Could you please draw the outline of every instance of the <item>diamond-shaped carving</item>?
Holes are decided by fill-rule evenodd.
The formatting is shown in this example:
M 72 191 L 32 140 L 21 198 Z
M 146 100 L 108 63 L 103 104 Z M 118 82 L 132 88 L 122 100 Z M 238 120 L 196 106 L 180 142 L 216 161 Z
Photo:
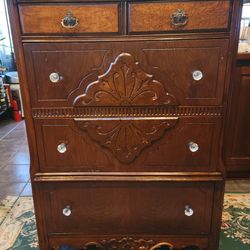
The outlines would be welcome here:
M 167 92 L 163 84 L 154 79 L 152 75 L 146 73 L 129 53 L 121 53 L 110 66 L 106 73 L 98 77 L 97 81 L 89 83 L 83 93 L 79 95 L 81 92 L 81 86 L 71 95 L 71 99 L 75 108 L 92 106 L 117 108 L 126 106 L 128 108 L 138 106 L 145 106 L 145 112 L 147 106 L 164 105 L 176 105 L 176 101 L 175 97 Z M 158 115 L 151 117 L 129 117 L 121 110 L 118 116 L 108 117 L 103 113 L 98 114 L 103 118 L 98 117 L 82 119 L 75 119 L 76 124 L 79 129 L 88 133 L 90 138 L 111 151 L 118 160 L 123 163 L 131 163 L 141 152 L 145 148 L 149 146 L 155 141 L 161 138 L 166 130 L 174 126 L 179 118 L 173 117 L 162 117 Z
M 110 66 L 110 67 L 106 73 L 98 77 L 98 80 L 87 85 L 85 92 L 74 99 L 74 106 L 107 106 L 140 105 L 172 105 L 176 104 L 176 100 L 174 96 L 166 92 L 163 84 L 155 80 L 152 75 L 148 74 L 142 70 L 138 62 L 135 61 L 131 54 L 125 53 L 121 53 L 116 59 Z
M 166 130 L 169 129 L 175 125 L 178 119 L 179 118 L 164 118 L 156 119 L 158 118 L 150 119 L 141 118 L 129 119 L 130 118 L 123 119 L 117 118 L 119 119 L 112 118 L 110 119 L 104 118 L 102 119 L 76 119 L 77 126 L 82 130 L 88 132 L 88 134 L 92 139 L 111 151 L 120 162 L 125 163 L 129 163 L 133 161 L 140 153 L 143 149 L 151 145 L 153 141 L 155 141 L 161 138 Z

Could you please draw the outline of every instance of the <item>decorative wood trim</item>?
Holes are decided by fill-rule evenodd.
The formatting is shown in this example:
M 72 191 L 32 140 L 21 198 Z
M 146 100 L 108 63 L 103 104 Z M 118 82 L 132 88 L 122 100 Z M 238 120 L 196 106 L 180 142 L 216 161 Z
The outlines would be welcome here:
M 183 182 L 191 182 L 189 181 L 195 182 L 206 181 L 208 182 L 213 181 L 217 182 L 223 180 L 222 174 L 219 172 L 213 172 L 209 173 L 205 172 L 187 172 L 183 173 L 177 172 L 170 172 L 166 173 L 160 172 L 154 172 L 150 173 L 146 172 L 137 173 L 133 172 L 110 172 L 106 173 L 84 172 L 63 172 L 59 173 L 39 173 L 35 174 L 34 182 L 57 182 L 86 181 L 95 182 L 97 181 L 118 182 L 122 181 L 127 182 L 166 182 L 166 181 L 170 182 L 174 182 L 178 181 Z
M 171 244 L 167 242 L 158 242 L 158 243 L 154 240 L 137 239 L 130 237 L 124 237 L 120 239 L 118 239 L 114 238 L 106 240 L 107 239 L 101 240 L 98 242 L 89 242 L 85 244 L 81 247 L 76 249 L 76 248 L 68 247 L 63 245 L 63 249 L 68 250 L 77 250 L 77 249 L 82 250 L 136 250 L 188 250 L 199 250 L 200 248 L 196 246 L 189 246 L 182 248 L 176 248 Z M 55 247 L 57 248 L 52 248 L 55 250 L 59 250 L 62 248 Z
M 101 118 L 89 119 L 75 119 L 76 126 L 82 131 L 86 131 L 90 138 L 95 141 L 102 146 L 109 149 L 120 162 L 125 163 L 131 163 L 140 154 L 142 150 L 149 146 L 155 141 L 156 141 L 162 137 L 165 131 L 175 126 L 178 120 L 178 117 L 171 117 L 167 118 L 161 117 L 146 117 L 148 118 L 135 117 L 131 118 L 127 117 L 122 118 L 118 117 L 119 118 L 107 118 L 99 119 Z
M 178 117 L 193 116 L 216 116 L 220 117 L 223 113 L 223 107 L 217 106 L 153 106 L 155 107 L 150 106 L 146 108 L 144 107 L 94 107 L 64 108 L 57 108 L 53 107 L 43 108 L 33 108 L 32 111 L 33 118 L 43 119 L 44 118 L 71 118 L 94 117 L 128 117 L 126 116 L 135 117 L 163 117 L 170 117 L 174 116 Z
M 69 99 L 73 101 L 73 106 L 79 107 L 86 106 L 120 106 L 163 105 L 177 105 L 176 97 L 166 91 L 163 84 L 154 79 L 153 75 L 148 74 L 140 67 L 139 62 L 135 61 L 132 55 L 128 53 L 122 53 L 116 57 L 115 61 L 111 63 L 109 68 L 106 73 L 98 77 L 97 81 L 88 84 L 86 88 L 82 89 L 82 86 L 71 94 Z M 79 91 L 84 91 L 82 94 L 78 95 Z

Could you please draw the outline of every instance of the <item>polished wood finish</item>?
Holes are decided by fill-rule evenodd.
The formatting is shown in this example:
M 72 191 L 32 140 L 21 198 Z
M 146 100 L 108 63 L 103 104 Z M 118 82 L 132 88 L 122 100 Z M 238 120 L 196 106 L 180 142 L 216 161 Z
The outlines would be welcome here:
M 129 30 L 131 33 L 148 32 L 180 31 L 201 30 L 227 30 L 229 26 L 230 14 L 230 0 L 224 0 L 222 1 L 202 1 L 196 2 L 192 1 L 182 2 L 156 2 L 142 3 L 138 2 L 134 3 L 130 3 L 129 10 L 129 15 L 130 21 Z M 186 25 L 180 26 L 174 26 L 171 21 L 171 17 L 177 10 L 181 10 L 185 11 L 188 16 L 188 21 Z M 194 9 L 194 5 L 196 6 Z
M 228 123 L 227 138 L 225 143 L 226 147 L 226 151 L 225 158 L 228 173 L 228 177 L 238 177 L 245 178 L 250 176 L 250 132 L 249 134 L 250 119 L 249 115 L 250 111 L 250 54 L 247 59 L 246 54 L 243 59 L 240 55 L 240 59 L 239 57 L 233 72 L 233 76 L 232 80 L 233 84 L 232 93 L 232 99 L 230 107 L 230 111 L 228 119 Z
M 169 96 L 174 96 L 177 102 L 181 105 L 191 106 L 198 105 L 222 105 L 223 90 L 225 87 L 225 79 L 227 56 L 227 52 L 229 44 L 227 39 L 210 40 L 197 40 L 191 39 L 186 41 L 146 42 L 133 42 L 129 43 L 121 42 L 104 42 L 96 44 L 90 43 L 79 44 L 74 43 L 68 44 L 64 43 L 56 44 L 25 44 L 24 48 L 27 59 L 27 64 L 30 70 L 29 87 L 33 94 L 31 97 L 33 106 L 71 106 L 77 96 L 84 93 L 85 89 L 92 85 L 98 78 L 109 70 L 110 62 L 114 63 L 118 55 L 121 55 L 123 51 L 133 56 L 130 61 L 132 71 L 135 59 L 139 61 L 139 67 L 145 76 L 140 76 L 142 80 L 145 79 L 147 74 L 152 76 L 152 81 L 156 81 L 164 87 Z M 106 106 L 111 104 L 114 100 L 111 95 L 107 94 L 105 99 L 106 103 L 99 103 L 90 102 L 87 106 Z M 58 83 L 51 83 L 48 76 L 53 72 L 58 72 L 62 78 Z M 199 82 L 193 79 L 192 74 L 194 70 L 199 70 L 203 72 L 203 77 Z M 88 90 L 90 100 L 93 96 L 95 91 L 94 87 Z M 133 106 L 142 105 L 136 99 Z M 164 102 L 158 102 L 158 104 L 164 104 Z M 156 101 L 151 104 L 157 104 L 157 99 Z M 143 94 L 139 97 L 143 98 Z
M 10 0 L 8 6 L 25 106 L 28 137 L 31 154 L 31 178 L 39 238 L 40 250 L 60 249 L 63 244 L 79 249 L 123 249 L 125 243 L 129 248 L 149 250 L 168 249 L 217 250 L 218 246 L 223 199 L 225 171 L 222 159 L 222 147 L 227 99 L 230 86 L 230 73 L 240 17 L 237 13 L 242 1 L 128 1 L 54 0 L 50 1 L 36 0 Z M 176 11 L 174 21 L 183 24 L 189 19 L 185 26 L 173 29 L 169 25 L 171 12 L 165 11 L 167 26 L 162 25 L 163 9 Z M 61 20 L 69 12 L 66 26 L 76 26 L 66 31 L 61 24 Z M 150 24 L 145 22 L 147 16 L 142 16 L 143 12 L 155 15 Z M 133 25 L 142 26 L 141 30 L 132 30 Z M 179 6 L 185 8 L 186 13 L 177 10 Z M 163 6 L 155 11 L 154 6 Z
M 75 121 L 58 119 L 56 120 L 39 120 L 35 122 L 39 143 L 38 147 L 40 167 L 40 172 L 55 172 L 59 171 L 66 172 L 74 170 L 89 171 L 120 171 L 152 172 L 181 171 L 187 172 L 194 171 L 220 171 L 217 160 L 218 154 L 218 150 L 219 136 L 221 128 L 221 119 L 215 118 L 194 118 L 182 117 L 172 120 L 166 118 L 159 120 L 145 120 L 142 118 L 135 120 L 125 121 L 102 119 L 98 118 L 94 119 L 87 118 Z M 198 151 L 194 153 L 190 151 L 188 143 L 192 141 L 198 143 L 199 147 Z M 67 150 L 63 155 L 57 151 L 57 146 L 63 142 L 67 144 Z M 145 138 L 150 142 L 147 145 L 143 146 L 140 134 L 144 134 Z M 117 145 L 121 145 L 125 148 L 122 152 L 117 152 Z M 128 159 L 121 153 L 123 152 L 129 153 L 127 150 L 131 151 Z M 118 137 L 114 137 L 117 130 L 117 126 L 119 126 L 120 133 Z M 129 133 L 125 139 L 123 133 L 127 127 Z M 112 136 L 114 139 L 113 143 L 105 145 L 108 140 L 112 140 Z M 110 131 L 115 128 L 114 132 L 108 135 L 105 131 Z M 136 151 L 132 151 L 135 146 L 142 147 Z M 169 156 L 165 158 L 165 152 L 172 152 Z M 122 144 L 123 140 L 127 140 L 127 144 Z M 172 148 L 178 148 L 178 151 L 173 151 Z M 78 153 L 79 147 L 83 153 Z M 166 127 L 166 123 L 170 123 L 170 126 Z M 89 126 L 83 126 L 88 122 Z M 151 132 L 150 137 L 146 134 Z M 102 130 L 97 129 L 102 126 Z M 92 155 L 96 155 L 93 159 Z
M 120 8 L 119 4 L 114 3 L 97 5 L 91 4 L 79 4 L 63 4 L 59 5 L 51 4 L 42 4 L 44 5 L 36 4 L 31 5 L 23 4 L 19 4 L 19 12 L 21 25 L 23 34 L 54 34 L 59 33 L 63 34 L 80 33 L 119 33 L 119 28 Z M 78 25 L 72 28 L 66 28 L 61 25 L 61 21 L 69 11 L 78 19 Z
M 53 234 L 63 233 L 70 234 L 79 233 L 92 235 L 96 235 L 101 231 L 108 235 L 156 234 L 160 235 L 169 234 L 196 234 L 205 235 L 210 232 L 211 217 L 212 213 L 213 189 L 213 184 L 207 183 L 171 183 L 156 183 L 153 185 L 149 183 L 121 183 L 100 183 L 54 184 L 47 184 L 42 186 L 42 190 L 44 198 L 48 202 L 48 206 L 44 208 L 48 227 L 48 233 Z M 61 213 L 67 204 L 71 204 L 72 216 L 66 217 Z M 189 217 L 185 215 L 185 206 L 190 205 L 194 211 L 194 215 Z

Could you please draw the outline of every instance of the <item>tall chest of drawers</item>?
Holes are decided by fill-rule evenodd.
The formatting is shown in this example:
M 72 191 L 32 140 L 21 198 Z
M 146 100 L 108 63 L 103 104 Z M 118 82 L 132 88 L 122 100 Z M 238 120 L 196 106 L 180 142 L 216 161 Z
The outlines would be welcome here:
M 148 1 L 88 0 L 9 0 L 8 6 L 24 100 L 27 129 L 31 158 L 31 175 L 40 249 L 61 249 L 64 245 L 75 249 L 120 250 L 197 249 L 217 250 L 218 246 L 224 187 L 224 169 L 222 160 L 224 117 L 230 80 L 230 74 L 237 34 L 241 1 L 219 0 Z

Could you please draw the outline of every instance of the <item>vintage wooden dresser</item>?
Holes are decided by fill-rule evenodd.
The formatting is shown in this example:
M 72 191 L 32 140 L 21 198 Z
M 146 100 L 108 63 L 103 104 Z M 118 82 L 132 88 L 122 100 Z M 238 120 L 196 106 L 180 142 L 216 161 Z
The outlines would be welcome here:
M 232 61 L 235 53 L 241 1 L 221 0 L 138 1 L 116 0 L 9 0 L 8 6 L 24 100 L 27 129 L 31 158 L 31 176 L 39 237 L 40 249 L 61 249 L 66 245 L 74 249 L 121 250 L 183 249 L 216 250 L 218 246 L 223 198 L 225 173 L 222 161 L 224 117 L 226 107 Z

